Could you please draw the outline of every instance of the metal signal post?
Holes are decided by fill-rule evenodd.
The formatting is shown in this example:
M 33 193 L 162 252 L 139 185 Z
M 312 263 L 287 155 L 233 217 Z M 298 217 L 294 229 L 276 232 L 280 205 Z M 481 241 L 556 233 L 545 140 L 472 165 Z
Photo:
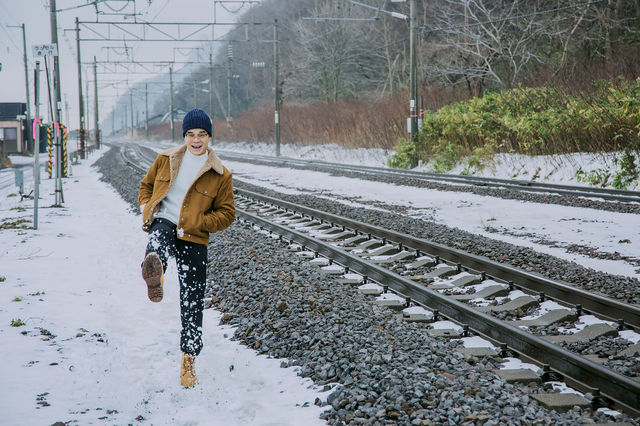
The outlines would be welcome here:
M 417 106 L 417 78 L 416 73 L 417 69 L 416 60 L 417 22 L 416 0 L 410 0 L 410 15 L 409 19 L 410 39 L 410 112 L 409 123 L 411 139 L 415 143 L 418 131 L 417 121 L 418 117 Z
M 275 124 L 275 134 L 276 156 L 280 156 L 280 100 L 279 73 L 278 28 L 278 23 L 276 18 L 274 21 L 274 68 L 275 110 L 274 114 Z
M 39 195 L 40 173 L 39 153 L 40 141 L 40 113 L 39 109 L 40 101 L 39 103 L 40 71 L 40 62 L 36 60 L 36 67 L 34 71 L 34 91 L 35 111 L 35 115 L 33 123 L 34 135 L 35 140 L 34 143 L 34 216 L 34 229 L 38 229 L 38 215 Z
M 77 16 L 75 22 L 76 28 L 77 60 L 78 85 L 79 105 L 79 132 L 81 155 L 82 160 L 86 158 L 86 140 L 85 129 L 89 126 L 85 126 L 85 119 L 89 117 L 84 115 L 84 106 L 82 82 L 82 71 L 81 58 L 80 39 L 79 20 Z
M 56 172 L 55 195 L 55 202 L 54 206 L 61 207 L 63 202 L 62 175 L 62 137 L 60 133 L 61 101 L 61 92 L 60 75 L 59 58 L 57 54 L 53 56 L 54 90 L 53 108 L 54 116 L 54 127 L 57 123 L 57 128 L 55 133 L 56 147 Z M 57 22 L 56 0 L 50 0 L 51 41 L 52 45 L 58 46 Z

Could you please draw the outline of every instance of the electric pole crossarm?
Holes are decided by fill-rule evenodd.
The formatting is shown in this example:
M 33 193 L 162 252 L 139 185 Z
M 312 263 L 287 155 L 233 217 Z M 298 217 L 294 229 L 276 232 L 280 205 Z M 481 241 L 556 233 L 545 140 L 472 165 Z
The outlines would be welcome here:
M 114 27 L 122 31 L 123 33 L 128 34 L 132 37 L 133 37 L 133 40 L 131 41 L 142 41 L 144 40 L 144 36 L 146 36 L 146 31 L 143 33 L 145 33 L 143 37 L 141 37 L 125 29 L 119 24 L 113 24 Z
M 248 25 L 262 25 L 258 23 L 194 23 L 160 22 L 153 23 L 143 22 L 100 22 L 80 21 L 79 24 L 95 36 L 82 39 L 81 41 L 108 41 L 112 40 L 123 41 L 151 41 L 164 42 L 168 41 L 177 42 L 228 42 L 232 40 L 220 38 L 216 38 L 213 33 L 215 26 L 223 26 L 227 25 L 236 27 L 244 25 L 246 30 Z M 206 30 L 211 30 L 211 39 L 205 40 L 196 37 Z M 236 41 L 249 41 L 246 35 L 244 40 L 233 40 Z M 127 28 L 133 27 L 131 30 Z

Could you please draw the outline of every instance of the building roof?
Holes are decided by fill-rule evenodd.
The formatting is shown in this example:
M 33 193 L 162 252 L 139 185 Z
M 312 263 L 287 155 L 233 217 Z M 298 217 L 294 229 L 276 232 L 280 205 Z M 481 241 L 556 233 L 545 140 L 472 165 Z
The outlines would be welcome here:
M 0 102 L 0 120 L 16 120 L 18 115 L 26 115 L 26 103 L 9 103 L 5 102 L 5 103 Z

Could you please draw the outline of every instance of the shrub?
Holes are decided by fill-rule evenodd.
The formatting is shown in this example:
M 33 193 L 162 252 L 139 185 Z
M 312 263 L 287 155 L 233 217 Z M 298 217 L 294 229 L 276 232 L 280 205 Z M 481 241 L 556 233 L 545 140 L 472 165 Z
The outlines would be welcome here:
M 569 95 L 558 89 L 546 87 L 536 88 L 519 88 L 497 92 L 488 92 L 483 96 L 445 106 L 434 112 L 426 112 L 423 118 L 423 124 L 414 147 L 407 146 L 407 140 L 398 144 L 396 157 L 390 159 L 389 164 L 404 167 L 415 167 L 419 161 L 433 161 L 434 169 L 446 170 L 454 153 L 458 159 L 468 156 L 472 168 L 482 164 L 477 161 L 489 152 L 495 153 L 502 152 L 532 155 L 580 152 L 607 152 L 636 149 L 640 146 L 640 78 L 634 81 L 618 80 L 612 82 L 598 81 L 591 93 L 579 95 Z M 625 170 L 635 170 L 635 163 L 631 164 L 631 157 L 626 157 Z M 621 176 L 618 185 L 625 185 L 626 180 L 635 175 L 630 171 L 628 175 Z
M 10 325 L 13 327 L 20 327 L 26 325 L 26 323 L 22 321 L 22 320 L 18 318 L 19 319 L 12 319 Z
M 613 158 L 612 161 L 613 167 L 609 170 L 601 168 L 585 171 L 580 168 L 576 173 L 576 179 L 582 182 L 586 182 L 594 186 L 606 187 L 609 186 L 618 189 L 628 189 L 631 185 L 640 175 L 640 171 L 636 162 L 636 156 L 631 149 L 626 148 L 620 155 Z

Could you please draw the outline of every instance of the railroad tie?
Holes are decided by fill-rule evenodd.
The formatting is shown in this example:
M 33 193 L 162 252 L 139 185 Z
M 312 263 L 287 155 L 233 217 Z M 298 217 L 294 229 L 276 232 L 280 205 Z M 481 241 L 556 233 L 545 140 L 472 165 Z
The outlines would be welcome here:
M 498 356 L 499 354 L 495 349 L 487 347 L 469 347 L 471 348 L 464 347 L 456 348 L 456 350 L 464 355 L 468 358 L 476 357 L 476 358 L 492 356 Z
M 379 285 L 372 283 L 367 283 L 369 284 L 364 284 L 358 287 L 358 292 L 362 294 L 367 295 L 378 296 L 383 293 L 383 289 L 384 288 Z
M 505 285 L 497 284 L 485 288 L 475 293 L 471 294 L 465 294 L 453 295 L 452 298 L 461 301 L 469 301 L 478 298 L 482 298 L 497 297 L 506 296 L 509 292 L 509 288 Z
M 391 254 L 395 254 L 399 251 L 395 245 L 390 245 L 388 244 L 381 247 L 377 248 L 372 251 L 368 253 L 368 255 L 373 257 L 378 256 L 382 256 Z
M 445 264 L 441 264 L 437 266 L 436 265 L 435 269 L 425 274 L 421 277 L 423 280 L 427 280 L 437 278 L 442 278 L 454 275 L 458 272 L 456 268 L 449 266 Z
M 575 313 L 567 309 L 554 309 L 535 319 L 527 320 L 515 320 L 510 323 L 516 326 L 541 326 L 546 327 L 550 325 L 558 322 L 567 321 L 574 321 L 577 317 Z
M 549 409 L 555 410 L 558 412 L 567 412 L 577 406 L 584 409 L 591 407 L 591 402 L 580 395 L 573 393 L 548 393 L 546 394 L 533 394 L 529 395 L 543 406 Z
M 343 231 L 339 229 L 338 228 L 337 232 L 333 232 L 329 233 L 325 233 L 318 235 L 317 236 L 318 239 L 328 241 L 334 241 L 343 239 L 348 236 L 353 235 L 353 233 L 349 231 Z
M 371 262 L 375 264 L 388 264 L 413 257 L 415 256 L 415 253 L 407 251 L 402 251 L 393 255 L 379 256 L 375 256 L 370 259 Z
M 478 307 L 477 309 L 483 312 L 507 312 L 514 311 L 520 309 L 524 310 L 536 305 L 539 303 L 537 299 L 530 296 L 521 296 L 504 304 L 495 306 L 488 306 Z
M 546 340 L 552 343 L 559 343 L 563 342 L 572 343 L 584 341 L 589 341 L 602 336 L 617 336 L 618 332 L 617 329 L 605 323 L 601 323 L 595 324 L 586 327 L 582 330 L 576 333 L 567 335 L 545 336 L 541 336 Z
M 640 356 L 640 343 L 636 343 L 636 344 L 630 346 L 624 350 L 619 353 L 618 355 L 629 356 Z
M 478 284 L 482 282 L 482 276 L 478 275 L 470 274 L 466 272 L 462 272 L 458 274 L 451 277 L 451 281 L 448 283 L 456 286 L 461 287 L 473 285 Z
M 342 242 L 345 246 L 362 243 L 362 242 L 367 240 L 366 236 L 361 235 L 357 235 L 350 238 L 346 239 Z M 344 247 L 345 250 L 350 250 L 351 248 Z
M 417 268 L 425 266 L 430 267 L 434 266 L 437 264 L 434 258 L 427 256 L 422 256 L 412 263 L 408 265 L 407 264 L 407 269 L 417 269 Z
M 494 373 L 508 383 L 513 383 L 517 382 L 521 383 L 526 384 L 533 382 L 538 383 L 542 381 L 542 379 L 540 375 L 534 371 L 528 368 L 524 368 L 520 369 L 512 369 L 494 370 Z

